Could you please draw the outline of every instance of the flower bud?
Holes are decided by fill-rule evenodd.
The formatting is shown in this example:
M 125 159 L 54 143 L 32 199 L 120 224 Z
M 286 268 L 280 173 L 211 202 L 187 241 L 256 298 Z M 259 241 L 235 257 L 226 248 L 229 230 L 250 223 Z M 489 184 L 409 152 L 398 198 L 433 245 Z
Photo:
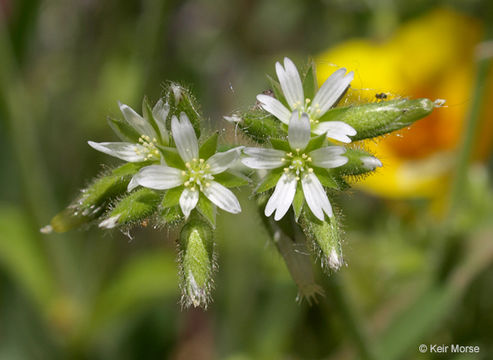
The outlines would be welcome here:
M 364 174 L 373 171 L 377 168 L 382 166 L 381 161 L 366 151 L 361 149 L 347 148 L 343 156 L 348 157 L 348 161 L 345 165 L 331 170 L 334 174 L 346 176 L 351 176 Z
M 188 89 L 176 83 L 170 82 L 167 89 L 167 102 L 169 103 L 171 112 L 169 119 L 173 115 L 179 117 L 182 112 L 186 113 L 193 127 L 198 139 L 200 136 L 200 128 L 201 116 L 200 107 L 198 103 L 195 98 Z
M 321 119 L 321 121 L 327 121 L 334 120 L 341 121 L 353 127 L 357 132 L 356 136 L 351 136 L 353 141 L 380 136 L 409 126 L 418 120 L 428 115 L 433 111 L 435 104 L 429 99 L 422 98 L 412 100 L 404 99 L 400 99 L 370 103 L 366 104 L 335 108 L 327 112 Z
M 113 228 L 117 226 L 131 223 L 143 220 L 150 216 L 157 208 L 162 197 L 160 193 L 148 188 L 141 188 L 124 197 L 120 200 L 106 218 L 106 219 L 99 223 L 99 227 L 109 229 Z
M 182 306 L 187 307 L 192 305 L 195 307 L 201 306 L 206 308 L 210 298 L 210 292 L 213 286 L 212 276 L 215 268 L 213 234 L 211 226 L 204 221 L 193 218 L 182 229 L 178 243 L 179 253 L 179 260 L 182 296 Z
M 102 214 L 111 201 L 121 194 L 125 193 L 128 184 L 133 175 L 145 164 L 128 163 L 113 170 L 109 175 L 101 177 L 96 180 L 88 187 L 82 190 L 80 196 L 69 206 L 54 217 L 50 222 L 51 230 L 61 233 L 76 228 L 93 220 Z
M 287 132 L 282 130 L 282 123 L 271 115 L 264 114 L 266 112 L 252 111 L 242 115 L 242 120 L 236 123 L 244 133 L 258 143 L 264 143 L 273 138 L 282 138 L 286 136 Z
M 306 214 L 304 214 L 301 225 L 307 237 L 313 240 L 314 249 L 321 261 L 322 268 L 337 271 L 344 263 L 342 254 L 341 233 L 336 216 L 330 218 L 329 222 L 324 221 L 324 222 L 319 221 Z

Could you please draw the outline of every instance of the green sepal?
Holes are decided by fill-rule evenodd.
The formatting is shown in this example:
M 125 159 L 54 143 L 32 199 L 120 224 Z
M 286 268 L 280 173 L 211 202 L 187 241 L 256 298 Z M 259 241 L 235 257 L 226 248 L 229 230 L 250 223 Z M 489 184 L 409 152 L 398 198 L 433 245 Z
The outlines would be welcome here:
M 312 99 L 313 99 L 318 89 L 318 87 L 316 75 L 315 64 L 311 61 L 307 70 L 306 71 L 303 81 L 303 89 L 305 98 Z
M 307 146 L 304 151 L 306 153 L 314 150 L 319 148 L 323 145 L 327 138 L 326 134 L 321 134 L 310 139 L 310 140 Z
M 270 138 L 269 141 L 274 149 L 276 149 L 288 152 L 291 151 L 288 141 L 282 139 Z
M 241 174 L 228 171 L 218 174 L 214 175 L 214 180 L 221 184 L 222 185 L 229 188 L 238 187 L 247 185 L 250 183 L 250 179 L 247 177 Z
M 270 83 L 272 92 L 273 92 L 275 98 L 280 101 L 283 105 L 289 109 L 290 108 L 288 104 L 279 82 L 272 78 L 271 76 L 267 75 L 267 77 Z
M 121 140 L 126 142 L 137 143 L 141 135 L 130 125 L 127 122 L 116 119 L 109 117 L 107 117 L 108 124 L 115 133 Z
M 351 137 L 353 141 L 380 136 L 409 126 L 418 120 L 426 116 L 432 112 L 434 108 L 434 104 L 431 100 L 424 98 L 411 100 L 405 99 L 401 99 L 371 103 L 367 104 L 336 108 L 329 110 L 325 115 L 320 118 L 320 121 L 341 121 L 351 126 L 357 131 L 356 135 Z
M 199 152 L 199 157 L 202 159 L 207 159 L 216 153 L 217 149 L 218 137 L 218 132 L 216 132 L 208 138 L 200 147 Z
M 200 192 L 199 199 L 197 205 L 197 209 L 202 216 L 208 221 L 213 228 L 215 228 L 216 224 L 216 208 L 212 203 L 210 200 L 208 200 L 202 192 Z
M 185 165 L 176 148 L 160 146 L 158 144 L 158 148 L 162 154 L 165 161 L 168 166 L 180 169 L 184 169 Z
M 256 193 L 261 193 L 266 191 L 276 186 L 277 183 L 283 172 L 282 168 L 278 169 L 276 169 L 269 172 L 262 180 L 262 181 L 255 190 Z
M 245 113 L 238 125 L 243 132 L 250 138 L 259 143 L 264 143 L 273 138 L 281 138 L 287 136 L 287 131 L 283 129 L 281 121 L 280 121 L 273 116 L 264 111 L 256 110 L 252 110 L 252 111 Z
M 304 195 L 300 182 L 298 182 L 297 187 L 293 201 L 293 208 L 296 222 L 299 218 L 302 212 L 304 203 Z
M 107 219 L 115 218 L 115 224 L 122 225 L 127 224 L 145 219 L 154 213 L 158 206 L 162 195 L 160 192 L 150 189 L 142 187 L 142 188 L 136 190 L 124 197 L 116 204 L 112 211 L 107 215 Z
M 54 216 L 51 220 L 50 225 L 53 230 L 58 233 L 62 233 L 81 226 L 93 220 L 102 213 L 104 209 L 100 207 L 96 209 L 93 212 L 85 213 L 77 211 L 75 207 L 69 206 Z
M 162 199 L 161 204 L 161 208 L 163 209 L 173 207 L 179 205 L 179 200 L 184 189 L 184 187 L 183 186 L 179 186 L 168 190 L 166 192 Z
M 212 277 L 215 267 L 214 256 L 213 230 L 208 223 L 193 216 L 188 223 L 182 228 L 178 244 L 179 250 L 179 256 L 180 276 L 181 280 L 180 285 L 182 292 L 182 306 L 187 307 L 192 305 L 195 307 L 199 306 L 206 307 L 210 299 L 210 293 L 212 289 Z

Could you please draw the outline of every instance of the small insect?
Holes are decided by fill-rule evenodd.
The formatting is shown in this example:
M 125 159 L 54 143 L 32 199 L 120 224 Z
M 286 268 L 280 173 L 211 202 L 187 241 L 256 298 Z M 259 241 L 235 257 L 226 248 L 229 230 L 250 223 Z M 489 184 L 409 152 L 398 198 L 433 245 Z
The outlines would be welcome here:
M 376 99 L 382 100 L 387 98 L 387 94 L 383 93 L 378 93 L 375 95 Z
M 149 220 L 147 219 L 145 219 L 141 221 L 141 226 L 143 227 L 147 227 L 149 223 Z
M 270 96 L 275 98 L 275 94 L 274 94 L 273 90 L 269 89 L 262 92 L 263 96 L 264 95 Z M 254 106 L 254 109 L 259 109 L 261 108 L 260 104 L 261 103 L 257 100 Z

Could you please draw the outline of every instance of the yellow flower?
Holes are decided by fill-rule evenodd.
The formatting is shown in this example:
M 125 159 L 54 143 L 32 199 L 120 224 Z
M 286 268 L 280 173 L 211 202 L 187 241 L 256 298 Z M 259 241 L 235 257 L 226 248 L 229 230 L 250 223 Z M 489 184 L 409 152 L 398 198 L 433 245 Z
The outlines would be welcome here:
M 481 26 L 475 20 L 447 10 L 437 10 L 403 25 L 388 41 L 381 43 L 365 39 L 350 40 L 323 53 L 316 59 L 319 84 L 323 82 L 337 67 L 343 66 L 355 72 L 355 77 L 345 102 L 381 101 L 374 96 L 384 92 L 389 99 L 403 95 L 415 98 L 446 99 L 446 107 L 435 110 L 431 115 L 417 122 L 409 129 L 382 138 L 377 142 L 364 143 L 382 160 L 384 166 L 380 171 L 360 182 L 357 186 L 375 194 L 393 198 L 434 196 L 445 190 L 454 166 L 456 149 L 460 143 L 463 126 L 471 101 L 475 70 L 475 48 L 481 37 Z M 482 113 L 482 135 L 476 145 L 476 158 L 484 157 L 490 149 L 493 130 L 492 111 L 485 106 Z M 493 81 L 488 81 L 489 88 L 484 104 L 493 101 Z

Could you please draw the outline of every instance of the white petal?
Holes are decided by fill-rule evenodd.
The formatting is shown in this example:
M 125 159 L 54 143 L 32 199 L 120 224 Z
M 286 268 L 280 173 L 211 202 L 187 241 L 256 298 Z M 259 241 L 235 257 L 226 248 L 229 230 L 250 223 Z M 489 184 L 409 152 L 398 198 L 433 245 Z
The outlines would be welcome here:
M 278 221 L 285 215 L 291 205 L 293 201 L 296 190 L 297 181 L 295 177 L 287 174 L 283 174 L 280 178 L 276 185 L 275 189 L 272 195 L 269 199 L 264 212 L 266 216 L 270 216 L 275 210 L 274 220 Z
M 312 159 L 312 164 L 319 167 L 326 168 L 333 168 L 341 166 L 348 162 L 348 158 L 345 156 L 340 156 L 346 152 L 345 147 L 335 146 L 328 146 L 321 148 L 317 149 L 309 153 L 309 155 Z
M 180 115 L 180 122 L 175 115 L 173 117 L 171 126 L 173 138 L 175 142 L 178 151 L 181 157 L 185 162 L 189 162 L 193 159 L 198 159 L 198 144 L 196 136 L 193 127 L 188 118 L 186 114 L 182 112 Z
M 321 116 L 327 112 L 335 103 L 344 92 L 347 88 L 354 77 L 354 73 L 352 71 L 345 76 L 346 70 L 345 68 L 341 68 L 334 72 L 324 83 L 318 91 L 313 100 L 312 106 L 318 107 L 320 111 L 316 116 Z
M 139 134 L 143 135 L 147 135 L 152 138 L 156 137 L 156 133 L 150 124 L 142 117 L 133 110 L 132 108 L 125 104 L 119 103 L 120 109 L 124 117 L 128 124 L 134 128 Z
M 162 99 L 159 99 L 152 110 L 153 116 L 159 128 L 162 139 L 166 144 L 169 140 L 168 132 L 166 128 L 166 120 L 169 113 L 170 107 L 169 109 L 169 104 L 165 103 Z
M 260 103 L 262 108 L 273 115 L 277 118 L 283 123 L 288 124 L 291 115 L 289 110 L 278 100 L 274 97 L 262 94 L 257 95 L 257 99 Z
M 118 158 L 130 162 L 137 162 L 144 161 L 147 154 L 147 150 L 143 145 L 124 142 L 105 142 L 99 143 L 88 141 L 89 145 L 96 150 Z
M 184 180 L 180 170 L 175 168 L 159 165 L 153 165 L 142 168 L 134 177 L 135 182 L 142 186 L 153 189 L 161 190 L 173 188 L 182 184 Z
M 329 217 L 333 217 L 332 209 L 328 198 L 320 182 L 314 173 L 309 174 L 302 178 L 302 185 L 304 196 L 308 206 L 316 217 L 322 221 L 324 221 L 324 211 Z
M 217 174 L 222 172 L 226 170 L 232 166 L 239 158 L 241 151 L 243 147 L 236 147 L 236 148 L 223 152 L 216 153 L 205 162 L 210 166 L 209 171 L 212 174 Z
M 208 182 L 209 186 L 205 186 L 202 191 L 207 198 L 213 203 L 220 208 L 228 212 L 235 214 L 241 212 L 241 207 L 238 200 L 234 194 L 228 189 L 222 185 L 214 181 Z
M 185 188 L 182 193 L 180 197 L 179 202 L 181 209 L 186 218 L 188 218 L 190 214 L 190 213 L 196 206 L 199 199 L 199 191 L 195 190 L 196 191 L 192 191 L 187 188 Z
M 297 149 L 304 150 L 309 142 L 310 138 L 311 129 L 310 122 L 308 115 L 304 113 L 300 116 L 298 111 L 293 111 L 290 121 L 288 129 L 288 140 L 290 145 L 292 149 Z
M 130 181 L 127 187 L 127 191 L 131 191 L 138 186 L 139 186 L 139 183 L 136 181 L 135 176 L 133 176 Z
M 349 125 L 343 122 L 339 121 L 325 121 L 327 122 L 322 122 L 317 125 L 313 130 L 314 133 L 319 135 L 325 133 L 327 137 L 344 143 L 350 143 L 351 139 L 347 136 L 353 136 L 357 134 L 356 130 Z
M 284 165 L 285 161 L 282 160 L 286 153 L 281 150 L 248 147 L 244 149 L 244 154 L 250 157 L 242 158 L 242 163 L 248 167 L 255 169 L 272 169 L 280 167 Z
M 302 84 L 300 76 L 296 67 L 292 61 L 288 58 L 284 58 L 284 69 L 279 62 L 276 65 L 276 71 L 282 89 L 288 103 L 292 110 L 298 106 L 303 105 L 304 101 L 304 96 Z

